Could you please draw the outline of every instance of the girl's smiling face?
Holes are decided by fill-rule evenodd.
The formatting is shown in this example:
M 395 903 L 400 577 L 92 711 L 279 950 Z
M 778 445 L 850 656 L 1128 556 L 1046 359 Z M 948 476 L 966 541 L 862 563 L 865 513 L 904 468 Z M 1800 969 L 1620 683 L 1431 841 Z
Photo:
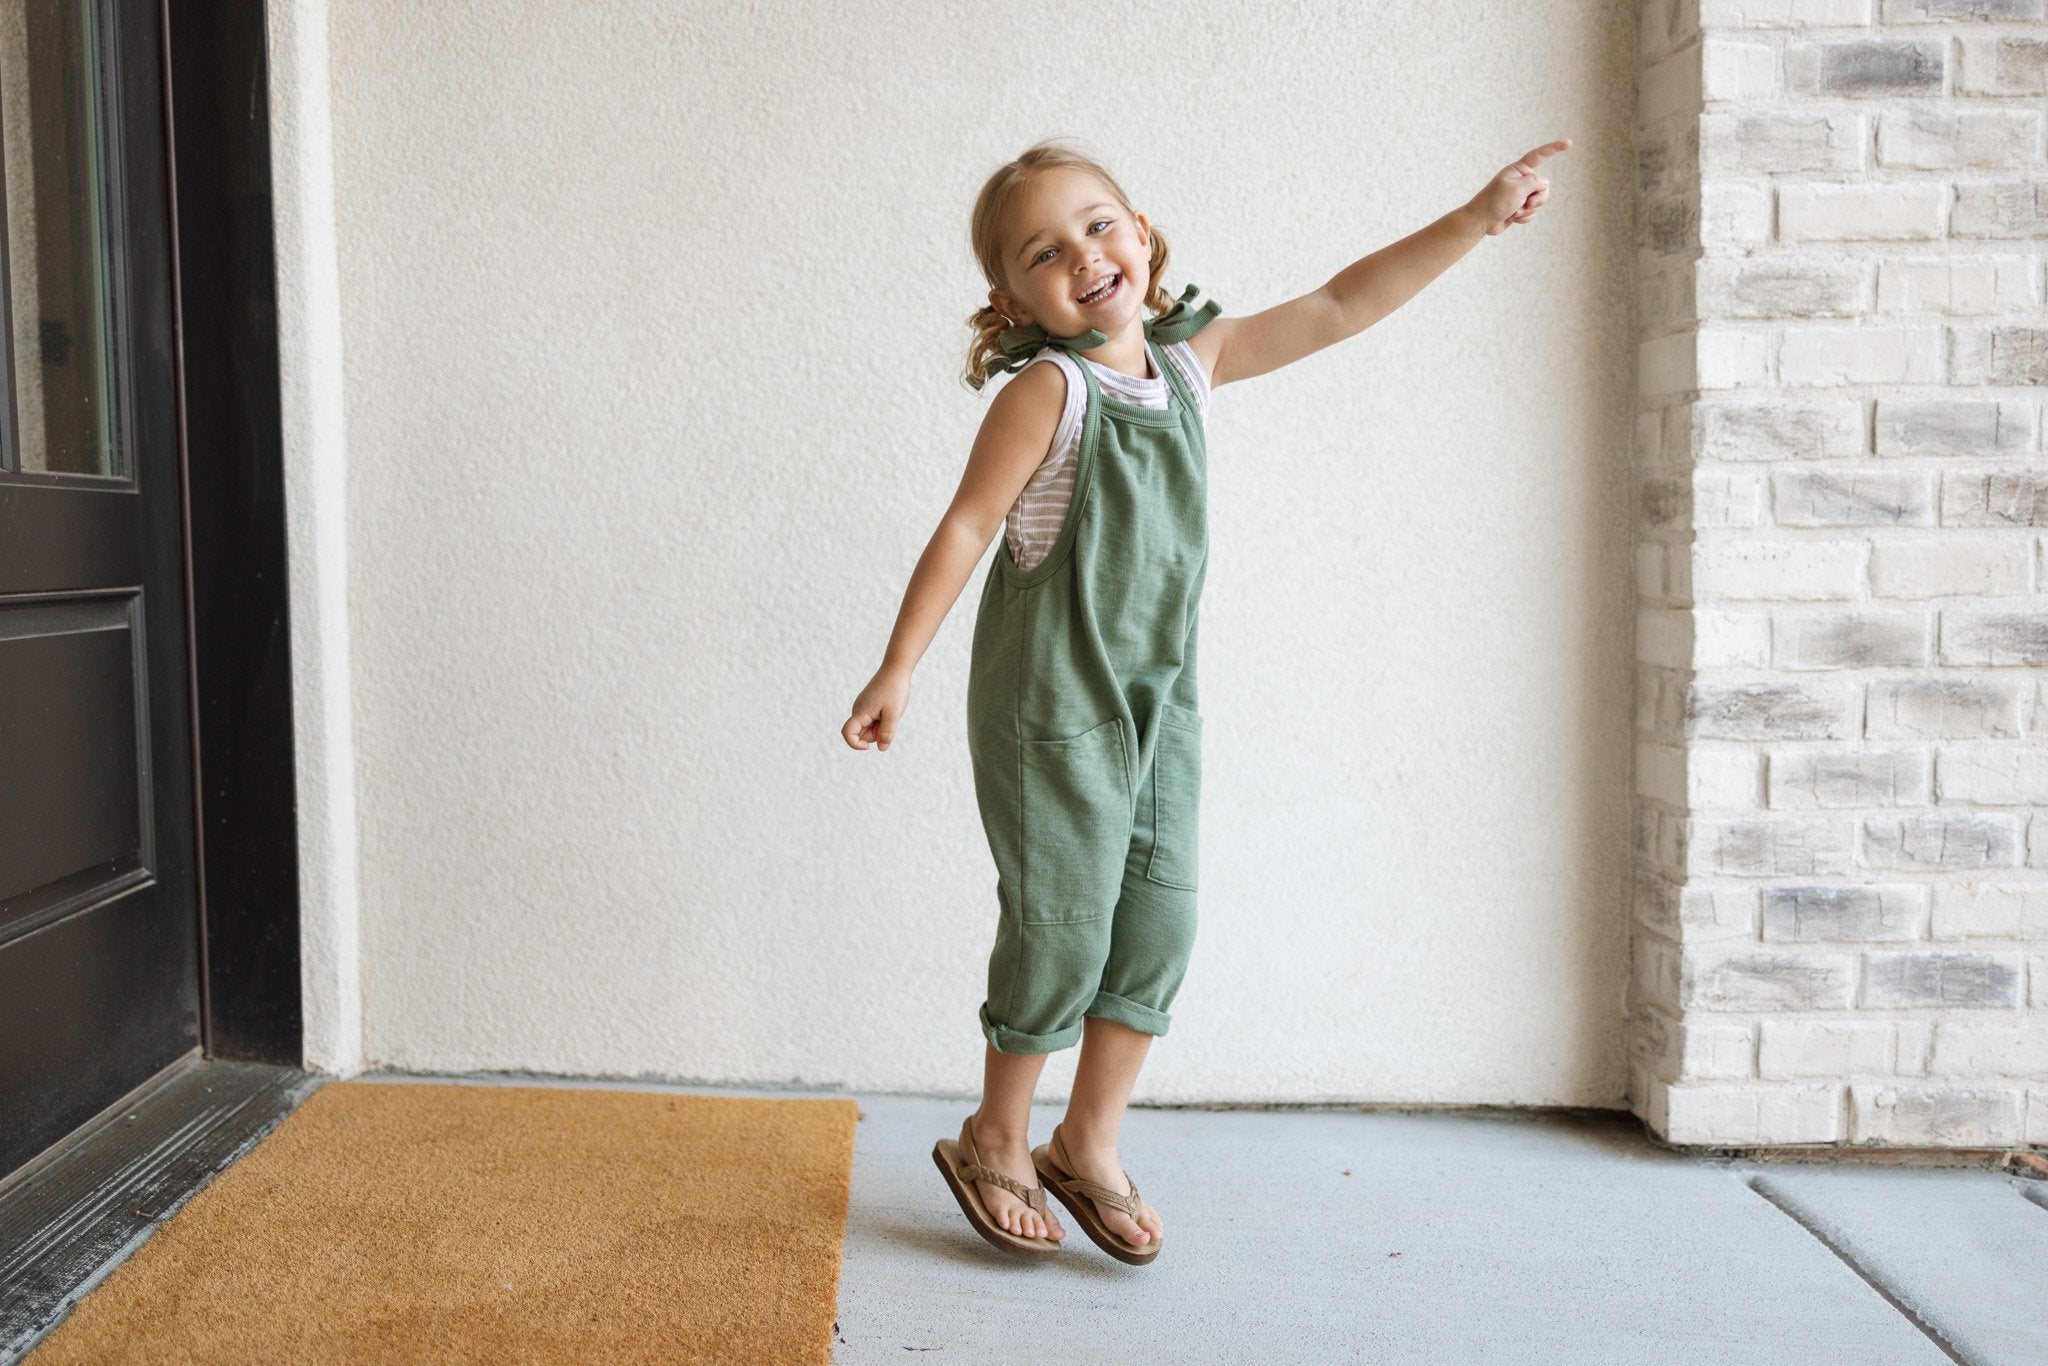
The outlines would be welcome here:
M 1112 339 L 1139 321 L 1150 284 L 1151 233 L 1146 216 L 1127 212 L 1108 187 L 1087 172 L 1061 166 L 1041 173 L 1019 188 L 1009 208 L 1003 264 L 1010 291 L 990 290 L 991 303 L 1017 324 L 1037 323 L 1053 336 L 1068 337 L 1096 328 Z

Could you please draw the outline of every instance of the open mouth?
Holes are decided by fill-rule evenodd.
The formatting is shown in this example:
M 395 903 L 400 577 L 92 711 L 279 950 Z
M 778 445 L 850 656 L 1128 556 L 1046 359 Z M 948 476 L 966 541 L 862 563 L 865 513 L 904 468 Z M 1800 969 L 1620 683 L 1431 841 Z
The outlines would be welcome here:
M 1077 302 L 1083 306 L 1094 306 L 1106 302 L 1120 292 L 1123 277 L 1118 273 L 1111 276 L 1088 293 L 1078 297 Z

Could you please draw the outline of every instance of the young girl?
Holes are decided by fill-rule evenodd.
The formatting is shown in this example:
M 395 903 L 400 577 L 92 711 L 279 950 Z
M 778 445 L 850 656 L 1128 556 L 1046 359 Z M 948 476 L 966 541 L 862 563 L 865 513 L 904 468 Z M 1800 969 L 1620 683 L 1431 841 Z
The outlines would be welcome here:
M 1196 680 L 1197 615 L 1207 559 L 1204 418 L 1211 389 L 1269 372 L 1354 335 L 1389 314 L 1484 238 L 1529 220 L 1548 197 L 1541 162 L 1571 146 L 1563 139 L 1539 146 L 1492 178 L 1467 204 L 1347 267 L 1317 290 L 1244 318 L 1225 317 L 1190 284 L 1175 301 L 1162 285 L 1169 258 L 1165 238 L 1097 161 L 1056 140 L 1036 144 L 987 179 L 972 210 L 971 238 L 991 303 L 974 314 L 966 381 L 978 391 L 994 373 L 1018 372 L 990 402 L 957 493 L 913 573 L 881 667 L 855 701 L 841 734 L 850 747 L 888 749 L 907 706 L 911 672 L 998 529 L 1005 533 L 981 592 L 967 688 L 969 746 L 980 814 L 997 871 L 998 924 L 979 1021 L 986 1042 L 983 1100 L 933 1155 L 969 1222 L 996 1247 L 1035 1258 L 1056 1253 L 1065 1230 L 1045 1205 L 1048 1186 L 1101 1249 L 1128 1263 L 1149 1264 L 1162 1247 L 1163 1222 L 1122 1168 L 1117 1148 L 1121 1119 L 1153 1036 L 1165 1033 L 1194 939 L 1201 726 Z M 1065 1116 L 1035 1151 L 1026 1137 L 1031 1101 L 1046 1055 L 1080 1041 L 1082 1050 Z

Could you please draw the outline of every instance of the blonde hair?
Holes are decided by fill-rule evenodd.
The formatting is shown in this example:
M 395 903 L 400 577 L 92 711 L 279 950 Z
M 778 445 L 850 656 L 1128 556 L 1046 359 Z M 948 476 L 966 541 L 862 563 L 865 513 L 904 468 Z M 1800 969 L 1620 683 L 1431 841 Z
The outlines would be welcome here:
M 1035 176 L 1056 167 L 1085 171 L 1102 182 L 1127 213 L 1134 213 L 1128 196 L 1102 163 L 1063 139 L 1041 139 L 988 177 L 975 199 L 970 222 L 970 238 L 974 254 L 991 289 L 1008 289 L 1001 258 L 1000 230 L 1012 195 Z M 963 378 L 969 387 L 979 392 L 993 374 L 1001 372 L 1007 363 L 998 343 L 999 336 L 1014 324 L 988 303 L 966 319 L 973 332 Z M 1174 303 L 1161 282 L 1170 255 L 1164 234 L 1152 225 L 1148 291 L 1142 304 L 1157 314 L 1166 312 Z

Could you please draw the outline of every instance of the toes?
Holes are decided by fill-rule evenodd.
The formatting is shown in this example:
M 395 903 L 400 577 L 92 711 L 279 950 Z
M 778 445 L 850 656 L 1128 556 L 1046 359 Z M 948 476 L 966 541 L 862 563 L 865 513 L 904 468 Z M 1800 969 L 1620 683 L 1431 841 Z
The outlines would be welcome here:
M 1110 1230 L 1126 1240 L 1134 1243 L 1143 1244 L 1150 1241 L 1150 1234 L 1127 1216 L 1118 1212 L 1105 1214 L 1104 1223 Z
M 991 1218 L 998 1228 L 1015 1236 L 1031 1238 L 1058 1237 L 1063 1235 L 1050 1231 L 1046 1218 L 1003 1192 L 984 1197 Z

